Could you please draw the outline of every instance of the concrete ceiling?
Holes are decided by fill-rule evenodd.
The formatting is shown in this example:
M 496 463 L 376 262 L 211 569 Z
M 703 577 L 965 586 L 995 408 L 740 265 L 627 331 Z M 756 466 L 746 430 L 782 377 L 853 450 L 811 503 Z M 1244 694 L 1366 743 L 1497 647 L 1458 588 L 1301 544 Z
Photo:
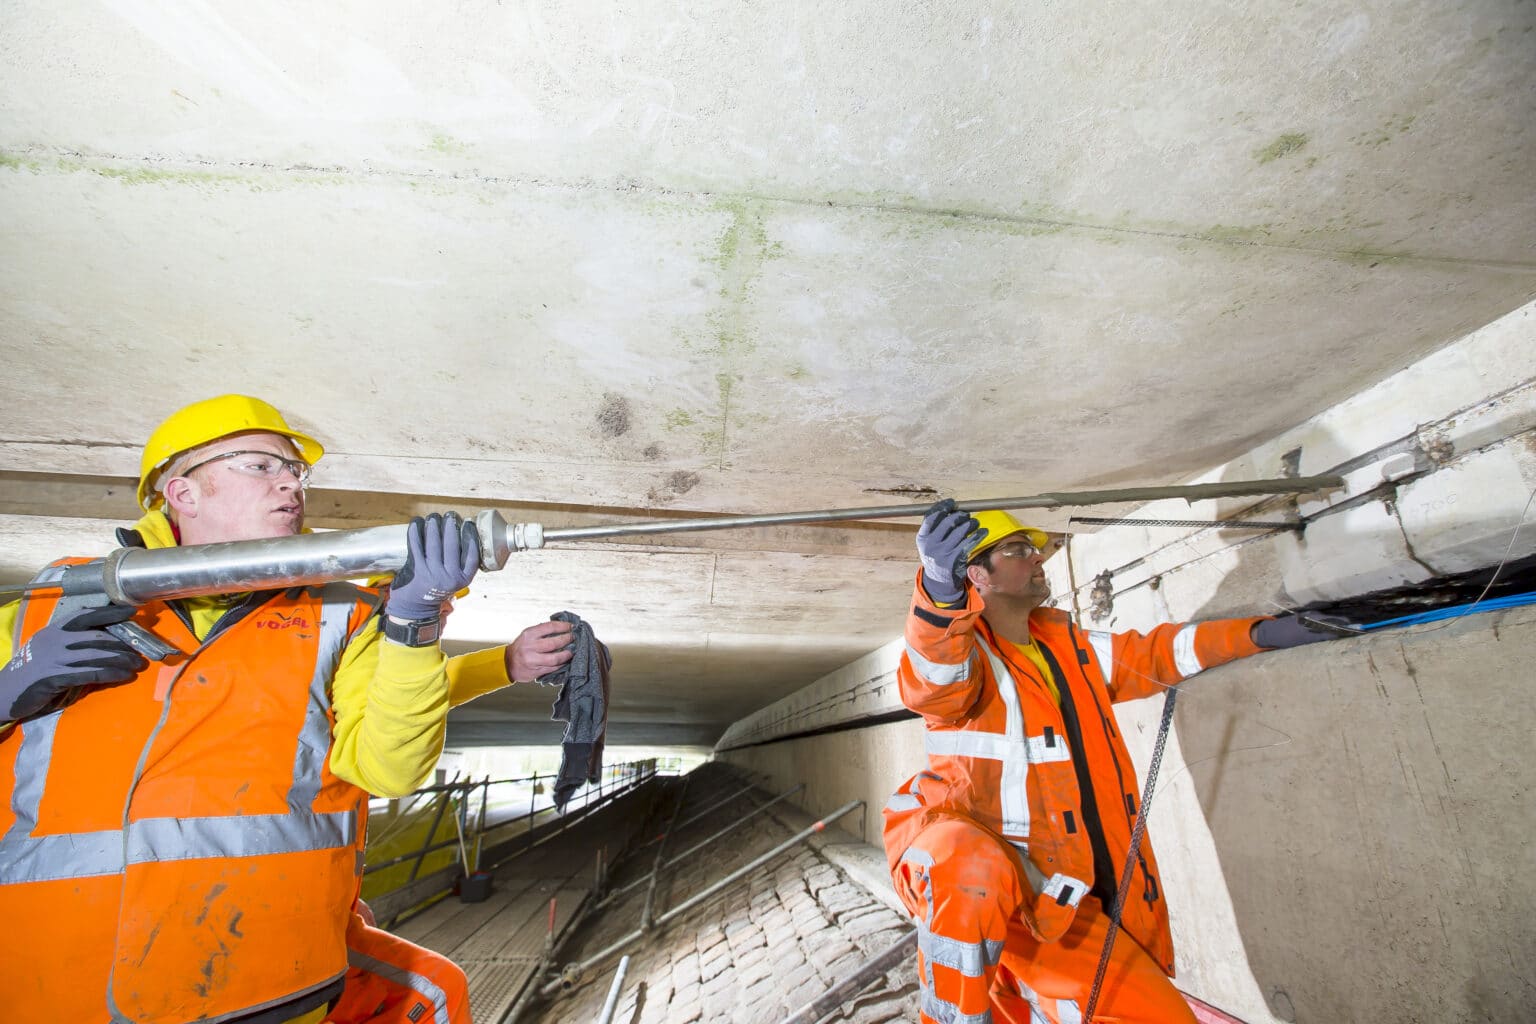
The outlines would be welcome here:
M 1536 296 L 1536 4 L 1524 2 L 973 4 L 210 3 L 187 0 L 9 0 L 0 10 L 0 510 L 0 573 L 15 580 L 59 552 L 99 550 L 109 522 L 130 518 L 138 444 L 180 403 L 232 390 L 266 396 L 330 445 L 310 502 L 317 527 L 391 522 L 422 507 L 494 508 L 553 526 L 703 512 L 760 512 L 1178 480 L 1247 449 Z M 457 645 L 486 644 L 562 607 L 584 614 L 617 653 L 612 742 L 711 742 L 725 725 L 898 634 L 912 566 L 909 528 L 879 525 L 754 531 L 530 553 L 478 586 L 449 631 Z M 457 742 L 556 742 L 544 691 L 528 688 L 472 704 L 454 721 Z

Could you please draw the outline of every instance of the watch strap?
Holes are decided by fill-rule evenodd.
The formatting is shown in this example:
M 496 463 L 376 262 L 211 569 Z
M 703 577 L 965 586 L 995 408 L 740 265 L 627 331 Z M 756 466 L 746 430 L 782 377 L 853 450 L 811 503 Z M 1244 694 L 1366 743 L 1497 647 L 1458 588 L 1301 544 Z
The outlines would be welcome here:
M 436 644 L 440 638 L 442 626 L 441 617 L 413 620 L 401 620 L 385 615 L 383 619 L 383 631 L 387 640 L 409 647 L 424 647 Z

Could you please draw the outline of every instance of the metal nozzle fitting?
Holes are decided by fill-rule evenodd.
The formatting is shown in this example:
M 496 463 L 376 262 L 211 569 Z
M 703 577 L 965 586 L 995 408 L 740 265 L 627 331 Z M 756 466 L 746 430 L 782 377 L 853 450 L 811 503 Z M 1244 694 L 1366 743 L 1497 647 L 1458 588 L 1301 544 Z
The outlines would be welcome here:
M 476 526 L 481 545 L 481 569 L 489 571 L 502 569 L 513 552 L 541 548 L 544 543 L 543 525 L 536 523 L 508 523 L 500 513 L 494 510 L 484 510 L 476 516 Z

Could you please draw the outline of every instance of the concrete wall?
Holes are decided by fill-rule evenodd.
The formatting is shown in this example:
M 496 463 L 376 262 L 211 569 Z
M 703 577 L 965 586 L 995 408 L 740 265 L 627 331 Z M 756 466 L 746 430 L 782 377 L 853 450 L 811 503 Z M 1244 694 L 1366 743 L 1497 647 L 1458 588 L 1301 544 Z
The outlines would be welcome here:
M 862 824 L 852 816 L 840 823 L 842 828 L 877 846 L 881 844 L 881 810 L 897 784 L 924 766 L 923 729 L 918 718 L 904 721 L 745 748 L 716 755 L 721 759 L 766 780 L 763 787 L 779 793 L 802 781 L 807 789 L 793 801 L 812 814 L 822 814 L 857 798 L 867 802 Z

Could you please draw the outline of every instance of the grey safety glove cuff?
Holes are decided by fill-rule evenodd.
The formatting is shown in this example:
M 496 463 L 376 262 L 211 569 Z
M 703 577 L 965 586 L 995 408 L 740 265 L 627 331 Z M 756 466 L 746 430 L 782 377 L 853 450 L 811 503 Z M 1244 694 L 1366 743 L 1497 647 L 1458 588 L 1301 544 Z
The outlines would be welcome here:
M 0 667 L 0 720 L 23 720 L 47 710 L 68 692 L 84 686 L 121 684 L 132 679 L 148 665 L 146 660 L 122 641 L 107 633 L 104 627 L 129 620 L 137 610 L 131 606 L 109 604 L 83 611 L 61 624 L 49 623 L 21 645 L 5 665 Z
M 462 519 L 454 512 L 414 518 L 407 528 L 407 561 L 394 577 L 385 608 L 387 618 L 405 623 L 428 624 L 440 621 L 443 603 L 472 581 L 479 567 L 480 545 L 473 523 Z M 435 631 L 429 641 L 435 641 Z
M 1254 643 L 1265 649 L 1283 649 L 1338 638 L 1360 632 L 1348 619 L 1337 616 L 1307 614 L 1303 615 L 1288 614 L 1282 616 L 1257 622 L 1250 629 L 1250 636 Z
M 985 538 L 987 531 L 979 528 L 976 520 L 968 513 L 957 510 L 953 499 L 941 499 L 930 507 L 917 534 L 916 543 L 923 567 L 923 588 L 931 599 L 939 604 L 953 605 L 962 599 L 967 581 L 966 566 L 972 549 Z

